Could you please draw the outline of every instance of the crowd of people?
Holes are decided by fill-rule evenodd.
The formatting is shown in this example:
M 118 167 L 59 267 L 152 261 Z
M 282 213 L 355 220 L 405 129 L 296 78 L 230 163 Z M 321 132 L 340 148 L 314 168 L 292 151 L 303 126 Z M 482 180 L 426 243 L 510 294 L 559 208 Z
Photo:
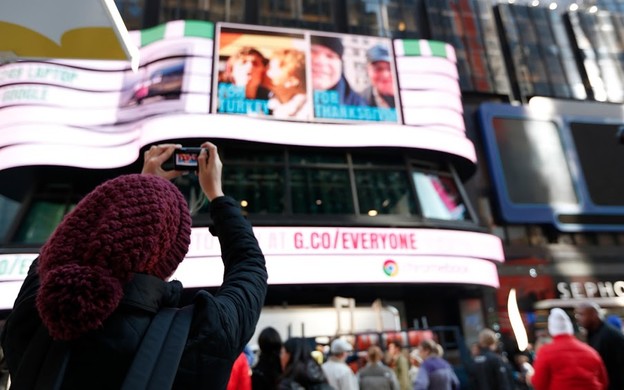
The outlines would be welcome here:
M 379 345 L 372 345 L 365 351 L 354 351 L 353 345 L 344 338 L 336 338 L 327 346 L 317 345 L 314 339 L 299 337 L 288 338 L 283 342 L 278 332 L 272 326 L 262 330 L 258 338 L 259 349 L 247 371 L 248 380 L 241 380 L 239 371 L 233 370 L 231 382 L 237 385 L 230 389 L 251 390 L 286 389 L 339 390 L 380 390 L 459 389 L 460 383 L 452 367 L 443 357 L 442 347 L 431 339 L 423 340 L 421 344 L 412 351 L 411 357 L 416 357 L 418 364 L 411 364 L 401 344 L 391 340 L 383 351 Z
M 470 360 L 462 362 L 466 375 L 462 384 L 455 369 L 445 358 L 443 347 L 432 338 L 426 338 L 411 350 L 396 340 L 389 340 L 385 346 L 372 345 L 365 351 L 355 351 L 347 337 L 337 338 L 327 345 L 316 345 L 313 339 L 291 338 L 282 343 L 279 333 L 269 326 L 260 333 L 258 353 L 247 374 L 251 379 L 248 387 L 237 387 L 242 390 L 289 389 L 380 390 L 454 390 L 459 389 L 492 390 L 607 390 L 624 389 L 624 360 L 624 337 L 621 324 L 602 318 L 602 309 L 588 301 L 577 306 L 574 317 L 585 341 L 577 339 L 572 318 L 561 308 L 552 309 L 548 318 L 548 337 L 536 340 L 535 347 L 509 358 L 497 333 L 487 328 L 482 330 L 471 351 Z
M 590 301 L 580 303 L 575 309 L 574 314 L 582 340 L 576 337 L 575 327 L 569 315 L 562 308 L 554 308 L 550 311 L 547 323 L 548 334 L 537 339 L 534 348 L 518 354 L 511 360 L 502 352 L 495 332 L 488 329 L 482 331 L 479 336 L 479 341 L 473 353 L 473 364 L 471 368 L 474 389 L 495 390 L 609 390 L 624 389 L 624 334 L 620 323 L 608 321 L 604 318 L 603 311 L 598 305 Z

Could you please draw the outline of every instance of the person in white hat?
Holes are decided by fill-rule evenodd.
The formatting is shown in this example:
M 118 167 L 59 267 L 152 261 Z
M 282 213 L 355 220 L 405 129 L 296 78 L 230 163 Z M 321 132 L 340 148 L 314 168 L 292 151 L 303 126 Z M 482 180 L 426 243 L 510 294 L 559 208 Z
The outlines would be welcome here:
M 346 359 L 348 355 L 353 349 L 352 345 L 346 341 L 340 338 L 333 340 L 330 346 L 330 356 L 327 361 L 321 366 L 328 380 L 329 384 L 337 390 L 359 390 L 359 385 L 354 373 L 346 363 Z
M 602 360 L 595 350 L 575 338 L 572 322 L 566 312 L 559 308 L 553 308 L 548 318 L 548 330 L 553 339 L 551 343 L 544 345 L 538 350 L 534 366 L 534 374 L 530 380 L 535 390 L 604 390 L 608 388 L 608 379 L 606 369 Z

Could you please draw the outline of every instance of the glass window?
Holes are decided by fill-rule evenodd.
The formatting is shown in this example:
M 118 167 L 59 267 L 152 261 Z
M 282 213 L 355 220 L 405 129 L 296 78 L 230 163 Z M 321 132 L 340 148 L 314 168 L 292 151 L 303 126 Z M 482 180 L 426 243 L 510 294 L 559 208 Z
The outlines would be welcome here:
M 331 0 L 263 0 L 259 2 L 260 24 L 272 26 L 289 27 L 295 27 L 330 31 L 334 26 L 334 6 Z
M 232 163 L 263 164 L 284 164 L 284 152 L 282 149 L 278 150 L 249 149 L 241 147 L 225 147 L 220 153 L 226 166 Z
M 573 184 L 573 180 L 557 125 L 551 121 L 514 119 L 515 118 L 493 118 L 492 124 L 505 181 L 505 189 L 512 203 L 523 204 L 578 204 L 577 195 Z M 590 133 L 591 138 L 597 135 Z
M 387 36 L 387 14 L 384 4 L 385 0 L 348 0 L 347 7 L 349 30 L 350 33 L 379 36 Z
M 130 30 L 137 30 L 142 28 L 143 16 L 144 4 L 144 0 L 115 0 L 115 3 L 127 29 Z
M 397 171 L 379 170 L 371 171 L 357 170 L 355 174 L 360 213 L 372 216 L 381 215 L 397 215 L 410 216 L 416 214 L 416 206 L 414 198 L 410 189 L 411 185 L 405 171 Z
M 436 173 L 414 172 L 413 177 L 419 202 L 422 210 L 423 216 L 427 218 L 447 220 L 469 220 L 470 218 L 468 211 L 457 186 L 451 176 L 444 176 Z
M 180 190 L 187 201 L 191 215 L 195 215 L 199 213 L 209 213 L 209 203 L 200 187 L 197 175 L 193 171 L 192 173 L 175 178 L 173 182 Z
M 249 213 L 258 214 L 280 214 L 284 212 L 285 196 L 285 186 L 283 168 L 265 167 L 229 167 L 225 166 L 223 173 L 223 186 L 224 192 L 240 202 L 243 209 Z
M 422 38 L 423 31 L 418 28 L 419 25 L 418 20 L 424 19 L 423 10 L 420 6 L 421 0 L 400 0 L 396 1 L 387 1 L 387 10 L 388 28 L 391 32 L 391 36 L 395 38 Z
M 404 166 L 405 164 L 404 156 L 400 153 L 390 153 L 386 152 L 380 153 L 368 153 L 355 152 L 351 153 L 352 159 L 354 165 L 373 166 Z
M 14 243 L 31 244 L 39 244 L 44 243 L 61 221 L 67 210 L 67 204 L 64 202 L 60 202 L 48 200 L 35 200 L 32 203 L 25 217 L 22 221 L 16 235 L 13 240 Z
M 422 38 L 422 31 L 419 30 L 419 20 L 425 20 L 424 10 L 421 0 L 348 0 L 347 7 L 349 30 L 350 33 L 399 38 Z
M 314 164 L 347 164 L 347 158 L 345 153 L 341 151 L 341 152 L 324 151 L 323 153 L 316 152 L 298 151 L 291 151 L 289 154 L 289 162 L 292 164 L 299 164 L 303 165 Z
M 245 15 L 245 0 L 162 0 L 161 22 L 180 19 L 186 19 L 209 20 L 214 22 L 221 21 L 243 23 Z
M 5 237 L 13 223 L 20 207 L 21 203 L 4 196 L 0 194 L 0 242 L 5 241 Z
M 347 170 L 331 169 L 291 169 L 291 177 L 292 205 L 294 213 L 305 214 L 355 214 L 351 187 Z

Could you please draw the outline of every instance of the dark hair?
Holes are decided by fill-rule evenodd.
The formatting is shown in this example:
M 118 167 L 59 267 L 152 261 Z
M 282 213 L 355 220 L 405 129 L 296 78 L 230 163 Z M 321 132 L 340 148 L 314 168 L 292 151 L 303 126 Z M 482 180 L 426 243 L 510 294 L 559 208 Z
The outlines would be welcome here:
M 290 356 L 283 373 L 283 377 L 288 378 L 298 378 L 306 375 L 306 368 L 310 361 L 315 362 L 311 354 L 312 351 L 309 342 L 305 338 L 298 337 L 294 338 L 289 338 L 284 344 L 284 349 L 288 352 Z
M 274 354 L 279 356 L 281 350 L 282 344 L 281 337 L 277 330 L 272 327 L 266 327 L 260 332 L 258 339 L 258 343 L 261 353 L 266 354 Z
M 335 52 L 338 56 L 342 57 L 344 51 L 344 47 L 342 43 L 340 38 L 335 37 L 323 36 L 320 35 L 316 36 L 311 36 L 311 43 L 323 46 L 328 48 Z
M 267 327 L 263 329 L 258 337 L 258 343 L 260 350 L 258 362 L 253 369 L 252 382 L 259 385 L 263 384 L 272 388 L 276 388 L 282 369 L 280 360 L 280 356 L 282 345 L 281 337 L 277 330 L 271 327 Z

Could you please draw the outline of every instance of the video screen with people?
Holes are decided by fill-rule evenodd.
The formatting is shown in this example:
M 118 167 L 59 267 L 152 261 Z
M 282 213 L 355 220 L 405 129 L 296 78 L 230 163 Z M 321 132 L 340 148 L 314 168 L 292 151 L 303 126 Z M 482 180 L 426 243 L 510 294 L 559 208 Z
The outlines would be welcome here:
M 291 29 L 253 29 L 224 23 L 218 25 L 216 41 L 218 58 L 215 62 L 217 79 L 213 88 L 212 112 L 289 120 L 328 122 L 362 121 L 371 122 L 399 122 L 398 92 L 391 40 L 386 38 L 338 34 L 323 34 Z

